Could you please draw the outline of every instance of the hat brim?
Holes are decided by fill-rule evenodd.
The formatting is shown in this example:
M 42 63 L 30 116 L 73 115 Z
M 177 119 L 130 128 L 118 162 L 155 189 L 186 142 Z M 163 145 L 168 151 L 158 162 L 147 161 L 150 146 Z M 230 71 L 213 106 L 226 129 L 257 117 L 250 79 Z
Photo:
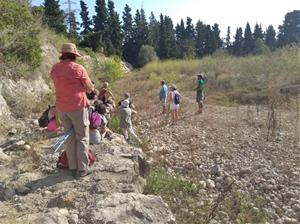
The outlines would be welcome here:
M 77 52 L 78 53 L 70 52 L 64 52 L 60 51 L 61 54 L 66 53 L 72 54 L 78 57 L 82 57 L 82 55 L 81 55 Z

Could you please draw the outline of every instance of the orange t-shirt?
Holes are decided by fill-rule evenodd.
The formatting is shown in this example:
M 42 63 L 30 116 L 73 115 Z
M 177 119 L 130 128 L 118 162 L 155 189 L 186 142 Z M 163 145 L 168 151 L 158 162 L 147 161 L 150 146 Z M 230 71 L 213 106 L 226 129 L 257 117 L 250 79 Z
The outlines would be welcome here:
M 88 100 L 86 96 L 86 90 L 83 83 L 87 83 L 90 80 L 86 71 L 83 66 L 69 60 L 63 60 L 52 67 L 51 73 L 51 77 L 54 83 L 56 94 L 56 107 L 58 111 L 63 112 L 70 112 L 78 110 L 82 108 L 88 107 Z

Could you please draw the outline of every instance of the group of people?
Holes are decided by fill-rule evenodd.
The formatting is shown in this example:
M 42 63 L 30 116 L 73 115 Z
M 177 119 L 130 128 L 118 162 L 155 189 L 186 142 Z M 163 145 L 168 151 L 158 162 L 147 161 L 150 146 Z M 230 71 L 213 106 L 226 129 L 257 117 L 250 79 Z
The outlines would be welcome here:
M 163 80 L 162 79 L 159 94 L 159 99 L 162 106 L 162 114 L 167 114 L 171 113 L 171 120 L 173 125 L 177 123 L 178 121 L 178 114 L 181 96 L 181 95 L 177 89 L 177 87 L 173 84 L 168 87 L 165 81 Z M 196 90 L 196 101 L 198 104 L 198 109 L 197 114 L 201 114 L 203 110 L 204 94 L 204 90 L 205 82 L 204 78 L 202 75 L 198 75 L 198 78 Z
M 109 85 L 106 81 L 98 92 L 94 84 L 90 79 L 86 70 L 82 65 L 76 63 L 76 58 L 81 57 L 75 45 L 71 43 L 62 44 L 60 61 L 51 68 L 51 77 L 54 83 L 56 99 L 56 113 L 64 130 L 74 129 L 65 143 L 69 169 L 77 179 L 90 174 L 88 153 L 89 149 L 89 144 L 99 144 L 104 136 L 109 136 L 111 132 L 108 127 L 109 120 L 113 111 L 118 108 L 120 116 L 120 127 L 125 138 L 129 143 L 131 134 L 139 143 L 142 143 L 141 139 L 135 134 L 132 123 L 132 115 L 137 113 L 130 99 L 130 93 L 125 93 L 123 98 L 116 106 L 112 92 L 108 88 Z M 166 113 L 170 110 L 172 117 L 172 123 L 175 124 L 178 120 L 178 113 L 181 96 L 175 85 L 167 86 L 165 81 L 161 81 L 161 87 L 160 94 L 159 94 L 163 109 L 162 113 Z M 197 87 L 197 100 L 199 104 L 199 112 L 202 112 L 203 100 L 203 91 L 204 81 L 199 81 L 199 87 Z
M 59 117 L 60 123 L 64 130 L 75 129 L 68 138 L 65 143 L 66 147 L 66 153 L 68 161 L 68 168 L 77 179 L 86 176 L 90 174 L 88 153 L 89 151 L 89 144 L 99 144 L 104 136 L 111 133 L 107 126 L 112 112 L 116 107 L 113 95 L 108 87 L 108 83 L 106 81 L 98 92 L 94 84 L 90 79 L 86 70 L 82 65 L 76 63 L 76 59 L 81 56 L 78 51 L 75 44 L 69 43 L 62 44 L 60 61 L 52 67 L 50 74 L 54 84 L 55 90 L 56 102 L 55 109 L 56 117 Z M 135 133 L 132 126 L 131 116 L 136 113 L 132 104 L 129 93 L 125 93 L 124 98 L 118 103 L 118 107 L 120 114 L 120 127 L 126 140 L 129 141 L 129 133 L 140 143 L 142 142 Z M 47 130 L 54 130 L 51 127 Z

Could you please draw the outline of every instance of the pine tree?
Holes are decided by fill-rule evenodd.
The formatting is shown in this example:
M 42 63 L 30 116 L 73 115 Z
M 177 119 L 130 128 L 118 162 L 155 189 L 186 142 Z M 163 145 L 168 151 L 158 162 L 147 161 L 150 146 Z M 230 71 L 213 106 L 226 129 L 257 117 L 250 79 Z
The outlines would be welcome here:
M 81 11 L 80 14 L 82 22 L 80 26 L 84 29 L 81 31 L 81 35 L 85 35 L 91 32 L 92 32 L 92 28 L 91 27 L 92 25 L 92 21 L 90 19 L 88 9 L 86 3 L 82 0 L 80 2 Z
M 264 37 L 264 36 L 261 25 L 258 25 L 258 23 L 256 23 L 253 34 L 254 40 L 256 40 L 260 38 L 261 39 L 265 38 Z
M 149 20 L 149 44 L 154 47 L 155 50 L 159 49 L 158 48 L 159 30 L 159 23 L 156 19 L 153 13 L 152 11 Z
M 138 9 L 134 18 L 133 31 L 133 40 L 134 44 L 133 49 L 133 53 L 135 56 L 134 63 L 136 66 L 137 62 L 137 57 L 139 52 L 142 45 L 147 45 L 149 40 L 148 35 L 149 35 L 148 26 L 144 10 L 142 8 L 140 11 Z
M 243 50 L 243 54 L 246 54 L 244 55 L 250 54 L 254 52 L 255 45 L 255 41 L 254 41 L 252 33 L 251 28 L 248 22 L 247 22 L 244 34 Z
M 192 23 L 192 19 L 189 17 L 187 17 L 186 24 L 185 35 L 185 39 L 192 40 L 193 42 L 195 35 L 194 28 Z
M 241 56 L 243 53 L 243 32 L 242 28 L 238 28 L 236 31 L 236 33 L 234 39 L 235 39 L 233 43 L 233 54 L 237 56 Z
M 206 26 L 199 20 L 196 25 L 195 31 L 196 33 L 195 41 L 196 51 L 196 56 L 199 57 L 203 57 L 205 53 L 205 40 Z
M 294 11 L 287 13 L 284 20 L 283 25 L 279 26 L 278 42 L 279 46 L 282 46 L 293 43 L 299 43 L 300 41 L 300 10 L 294 10 Z
M 104 41 L 106 45 L 106 50 L 109 56 L 110 55 L 115 54 L 120 56 L 121 52 L 123 37 L 121 26 L 118 13 L 114 11 L 114 3 L 110 0 L 108 0 L 108 19 L 107 24 L 108 24 L 107 28 L 105 32 L 105 37 Z
M 215 44 L 214 42 L 214 47 L 213 51 L 217 50 L 217 49 L 222 47 L 223 43 L 222 39 L 220 37 L 220 31 L 219 26 L 216 22 L 212 28 L 214 38 Z
M 271 24 L 270 27 L 269 25 L 266 31 L 265 42 L 265 44 L 272 50 L 274 50 L 276 45 L 276 32 Z
M 134 19 L 134 35 L 135 42 L 139 48 L 143 45 L 149 44 L 148 43 L 149 38 L 148 37 L 149 33 L 148 26 L 145 14 L 145 12 L 142 8 L 140 11 L 140 13 L 137 9 L 136 15 Z
M 44 12 L 45 18 L 44 16 L 45 21 L 49 27 L 54 28 L 56 32 L 66 32 L 66 27 L 64 23 L 64 11 L 60 9 L 59 2 L 58 0 L 45 0 L 44 3 Z
M 158 48 L 157 55 L 158 55 L 160 59 L 166 59 L 167 57 L 167 48 L 166 41 L 167 37 L 165 24 L 164 20 L 164 17 L 161 13 L 160 15 L 160 20 L 159 35 Z
M 69 16 L 68 17 L 69 21 L 68 22 L 70 25 L 69 29 L 68 34 L 69 37 L 75 40 L 75 42 L 77 42 L 79 38 L 78 32 L 79 28 L 78 26 L 79 24 L 76 20 L 75 14 L 74 12 L 70 12 Z
M 167 16 L 165 16 L 164 21 L 165 31 L 167 51 L 166 54 L 166 58 L 175 58 L 176 56 L 176 44 L 175 33 L 173 25 L 173 22 L 171 18 Z
M 105 2 L 105 0 L 96 0 L 95 11 L 96 14 L 93 18 L 94 26 L 94 32 L 103 32 L 106 30 L 107 26 L 107 20 L 108 14 Z
M 229 25 L 227 28 L 227 32 L 225 40 L 225 46 L 226 48 L 230 53 L 231 49 L 231 45 L 232 47 L 231 40 L 231 29 Z
M 175 28 L 176 43 L 177 47 L 177 57 L 179 58 L 183 58 L 185 53 L 184 52 L 186 36 L 186 30 L 185 25 L 183 19 L 181 19 L 180 24 L 177 24 Z
M 215 39 L 214 34 L 212 30 L 210 25 L 206 25 L 205 34 L 205 41 L 204 54 L 206 55 L 208 54 L 212 54 L 214 51 L 215 43 Z
M 126 4 L 124 9 L 122 18 L 123 20 L 123 25 L 122 27 L 124 35 L 124 41 L 122 49 L 124 59 L 128 62 L 132 64 L 133 64 L 135 55 L 134 54 L 134 49 L 133 30 L 133 20 L 131 12 L 131 8 Z

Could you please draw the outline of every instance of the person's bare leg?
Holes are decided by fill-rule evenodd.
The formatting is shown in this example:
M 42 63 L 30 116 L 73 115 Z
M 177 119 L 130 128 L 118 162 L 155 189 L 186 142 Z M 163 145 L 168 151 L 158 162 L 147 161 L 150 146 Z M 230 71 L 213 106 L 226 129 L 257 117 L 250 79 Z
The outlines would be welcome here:
M 178 109 L 174 110 L 174 114 L 175 116 L 174 115 L 175 119 L 175 123 L 179 122 L 178 121 Z

